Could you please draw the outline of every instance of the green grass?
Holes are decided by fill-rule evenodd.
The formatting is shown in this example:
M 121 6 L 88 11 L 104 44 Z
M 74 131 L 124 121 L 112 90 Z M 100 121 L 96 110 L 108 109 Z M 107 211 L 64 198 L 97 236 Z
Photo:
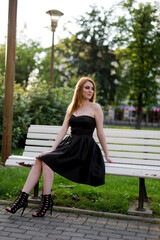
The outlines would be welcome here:
M 106 176 L 106 182 L 104 186 L 95 187 L 79 184 L 74 183 L 62 177 L 55 173 L 54 183 L 52 189 L 52 194 L 54 201 L 54 205 L 94 210 L 99 211 L 103 211 L 115 213 L 121 213 L 126 214 L 129 207 L 133 200 L 138 197 L 138 186 L 139 182 L 137 178 L 133 178 L 116 176 Z M 0 199 L 13 200 L 22 188 L 29 173 L 30 169 L 22 168 L 7 168 L 0 166 Z M 160 206 L 159 208 L 160 200 L 160 181 L 158 180 L 146 179 L 146 185 L 148 196 L 152 200 L 151 207 L 156 217 L 160 217 Z M 42 191 L 43 183 L 42 176 L 40 179 L 40 191 Z

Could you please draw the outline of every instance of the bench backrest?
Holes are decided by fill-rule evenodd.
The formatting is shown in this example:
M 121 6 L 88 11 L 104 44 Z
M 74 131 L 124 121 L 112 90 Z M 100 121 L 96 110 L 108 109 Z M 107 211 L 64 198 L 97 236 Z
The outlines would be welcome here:
M 121 129 L 104 128 L 104 132 L 106 137 L 109 153 L 112 160 L 117 163 L 142 165 L 142 164 L 150 166 L 160 166 L 160 131 L 141 130 Z M 28 130 L 25 149 L 24 148 L 23 156 L 27 156 L 34 157 L 38 156 L 40 152 L 46 151 L 50 149 L 61 127 L 59 126 L 31 125 Z M 100 144 L 95 132 L 94 133 L 94 138 L 100 147 L 101 148 Z M 67 134 L 70 134 L 70 129 L 69 129 Z

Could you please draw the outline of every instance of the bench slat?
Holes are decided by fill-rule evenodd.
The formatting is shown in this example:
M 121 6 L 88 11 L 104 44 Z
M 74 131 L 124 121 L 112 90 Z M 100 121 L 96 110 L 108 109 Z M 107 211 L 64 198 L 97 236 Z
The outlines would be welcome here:
M 23 152 L 23 156 L 30 157 L 37 157 L 42 151 L 38 152 Z
M 47 127 L 42 127 L 36 128 L 38 127 L 32 127 L 31 129 L 31 126 L 28 130 L 28 133 L 47 133 L 58 134 L 61 128 L 61 126 L 49 126 Z M 67 132 L 67 134 L 70 134 L 70 127 Z
M 145 145 L 149 145 L 160 146 L 160 140 L 156 140 L 144 139 L 140 139 L 124 138 L 116 138 L 108 137 L 107 139 L 106 137 L 107 143 L 113 143 L 128 144 Z M 97 141 L 99 141 L 97 137 L 96 140 Z
M 111 151 L 110 149 L 109 153 L 110 157 L 123 157 L 132 158 L 149 159 L 160 160 L 160 154 L 158 154 L 152 153 L 154 154 L 148 153 L 143 153 L 129 152 L 123 151 L 125 152 L 115 151 Z
M 59 129 L 63 126 L 55 125 L 30 125 L 30 128 L 29 126 L 28 131 L 32 130 L 33 128 L 33 130 L 40 129 L 38 130 L 45 129 Z
M 51 133 L 53 134 L 47 133 L 49 134 L 39 133 L 28 133 L 27 136 L 27 138 L 34 139 L 42 139 L 55 140 L 55 139 L 57 135 L 58 134 L 55 134 Z
M 8 160 L 6 164 L 5 163 L 6 167 L 27 167 L 28 164 L 28 168 L 29 167 L 34 165 L 34 161 L 28 161 L 18 160 L 16 161 Z M 21 165 L 21 164 L 23 164 L 24 162 L 25 166 Z M 19 164 L 17 163 L 22 163 L 20 164 Z
M 115 137 L 113 136 L 118 137 L 123 137 L 121 136 L 125 137 L 136 138 L 141 138 L 156 139 L 160 139 L 160 133 L 159 131 L 143 130 L 136 130 L 128 129 L 130 130 L 124 129 L 116 129 L 104 128 L 104 132 L 107 137 Z
M 47 147 L 35 147 L 29 146 L 25 146 L 25 147 L 24 151 L 27 152 L 27 151 L 34 152 L 42 152 L 51 150 L 51 148 Z
M 160 179 L 160 174 L 159 167 L 155 167 L 151 169 L 151 167 L 146 168 L 148 167 L 143 168 L 141 165 L 139 169 L 138 166 L 135 166 L 135 168 L 132 164 L 132 168 L 129 164 L 127 168 L 127 166 L 122 164 L 123 165 L 117 164 L 106 164 L 106 174 L 111 175 L 127 176 L 136 177 L 151 178 Z
M 45 140 L 37 140 L 39 139 L 35 140 L 27 139 L 26 141 L 26 145 L 39 146 L 47 146 L 51 147 L 52 146 L 54 141 L 47 140 L 49 141 Z
M 119 164 L 123 164 L 138 165 L 153 166 L 159 166 L 160 168 L 160 159 L 159 161 L 149 160 L 151 161 L 139 159 L 125 158 L 118 158 L 112 157 L 112 161 Z
M 149 152 L 149 153 L 151 152 L 160 153 L 160 147 L 156 147 L 140 146 L 136 146 L 128 145 L 130 146 L 124 145 L 108 144 L 108 150 L 119 150 L 123 151 L 142 152 Z
M 13 160 L 18 160 L 31 161 L 35 161 L 35 158 L 34 157 L 30 157 L 17 155 L 11 155 L 11 157 L 10 155 L 8 159 Z
M 5 166 L 10 167 L 23 167 L 17 163 L 20 163 L 25 162 L 27 164 L 33 165 L 35 161 L 35 158 L 31 157 L 28 157 L 13 155 L 9 157 L 5 163 Z
M 138 165 L 134 164 L 136 165 L 124 164 L 120 164 L 114 163 L 116 164 L 112 164 L 111 163 L 112 167 L 116 168 L 123 167 L 125 169 L 139 169 L 145 171 L 143 170 L 149 171 L 147 170 L 155 171 L 159 171 L 159 167 L 157 166 L 145 166 L 147 165 L 142 166 Z M 107 168 L 107 165 L 111 165 L 108 163 L 105 164 Z

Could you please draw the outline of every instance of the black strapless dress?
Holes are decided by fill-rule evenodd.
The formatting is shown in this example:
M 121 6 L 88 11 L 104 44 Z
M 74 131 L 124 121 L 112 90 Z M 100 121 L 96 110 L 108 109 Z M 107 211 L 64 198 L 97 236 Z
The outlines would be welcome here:
M 69 122 L 69 124 L 71 127 L 71 135 L 66 137 L 58 146 L 54 151 L 48 153 L 43 156 L 36 158 L 40 159 L 48 165 L 51 169 L 64 177 L 77 183 L 86 184 L 93 186 L 97 186 L 101 185 L 105 183 L 105 167 L 104 162 L 101 151 L 99 147 L 95 141 L 92 136 L 94 130 L 96 126 L 96 122 L 94 118 L 87 115 L 77 116 L 71 115 Z

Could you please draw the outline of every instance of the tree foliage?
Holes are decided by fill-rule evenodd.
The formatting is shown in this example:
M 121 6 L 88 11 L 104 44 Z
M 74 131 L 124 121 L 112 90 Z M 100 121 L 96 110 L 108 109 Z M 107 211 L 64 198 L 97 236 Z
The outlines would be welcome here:
M 117 62 L 116 56 L 114 52 L 111 48 L 112 44 L 110 37 L 111 25 L 110 19 L 111 15 L 111 11 L 107 11 L 103 8 L 99 10 L 96 6 L 92 6 L 91 11 L 77 19 L 77 23 L 80 29 L 75 35 L 72 35 L 71 39 L 66 39 L 62 42 L 62 46 L 59 50 L 60 54 L 63 54 L 64 58 L 64 65 L 67 68 L 69 77 L 73 77 L 74 76 L 79 77 L 84 75 L 88 75 L 92 77 L 96 82 L 98 89 L 99 101 L 103 106 L 107 103 L 113 103 L 115 99 L 116 89 L 117 75 L 116 68 L 114 63 Z
M 42 50 L 39 43 L 32 40 L 28 40 L 28 41 L 20 43 L 17 44 L 16 51 L 16 57 L 15 76 L 15 81 L 16 83 L 20 83 L 21 86 L 27 86 L 28 84 L 29 79 L 30 75 L 37 67 L 38 61 L 39 61 L 39 57 L 38 55 Z
M 54 83 L 54 87 L 62 87 L 66 85 L 69 86 L 68 84 L 65 84 L 65 78 L 62 76 L 65 76 L 67 69 L 65 68 L 64 70 L 64 64 L 62 64 L 64 57 L 65 56 L 60 55 L 60 52 L 56 49 L 60 49 L 61 48 L 61 44 L 59 43 L 55 46 L 54 47 Z M 50 75 L 51 57 L 51 48 L 46 48 L 44 49 L 43 50 L 43 56 L 37 66 L 38 70 L 37 78 L 41 81 L 45 81 L 44 80 L 49 84 Z
M 78 67 L 78 71 L 77 71 L 79 75 L 94 75 L 94 78 L 97 84 L 98 89 L 98 93 L 101 97 L 99 102 L 103 105 L 107 104 L 111 104 L 115 101 L 116 87 L 116 83 L 117 75 L 115 65 L 112 63 L 116 62 L 116 57 L 114 52 L 111 48 L 112 44 L 110 38 L 111 24 L 110 20 L 112 12 L 110 11 L 107 12 L 103 7 L 100 11 L 96 6 L 93 6 L 90 12 L 85 14 L 87 16 L 81 16 L 81 18 L 76 20 L 80 26 L 82 30 L 76 34 L 76 40 L 80 46 L 79 50 L 77 53 L 77 57 L 79 62 L 77 63 Z
M 116 25 L 118 30 L 117 38 L 116 41 L 120 44 L 124 43 L 125 49 L 120 51 L 121 65 L 123 69 L 122 74 L 123 79 L 122 82 L 125 89 L 128 88 L 129 97 L 134 103 L 138 108 L 138 115 L 137 128 L 140 128 L 141 119 L 142 111 L 142 107 L 147 105 L 151 105 L 156 103 L 156 98 L 158 91 L 158 84 L 156 79 L 160 74 L 160 28 L 159 19 L 157 15 L 157 9 L 149 3 L 143 4 L 141 3 L 135 8 L 134 1 L 124 1 L 123 5 L 128 11 L 129 15 L 126 17 L 121 17 Z

